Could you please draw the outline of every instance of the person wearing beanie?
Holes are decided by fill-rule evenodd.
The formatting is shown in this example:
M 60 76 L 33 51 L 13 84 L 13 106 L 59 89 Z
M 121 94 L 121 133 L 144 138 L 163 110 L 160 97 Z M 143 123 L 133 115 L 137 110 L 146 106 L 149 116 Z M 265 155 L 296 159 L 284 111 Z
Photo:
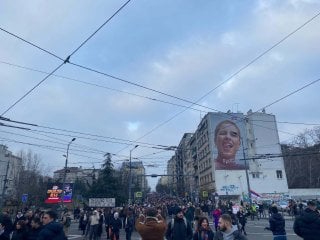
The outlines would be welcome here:
M 192 239 L 193 235 L 191 224 L 184 216 L 182 209 L 178 207 L 177 209 L 176 207 L 176 214 L 174 218 L 168 223 L 168 226 L 166 234 L 166 238 L 169 240 L 188 240 Z
M 142 240 L 162 240 L 164 239 L 164 235 L 166 231 L 166 223 L 162 216 L 158 213 L 157 209 L 150 207 L 145 210 L 145 214 L 146 215 L 140 214 L 136 221 L 135 226 L 137 231 L 141 237 Z
M 272 231 L 274 240 L 287 240 L 285 228 L 285 221 L 282 215 L 279 213 L 278 212 L 277 206 L 272 206 L 271 209 L 271 215 L 269 219 L 269 227 L 267 227 L 264 229 Z

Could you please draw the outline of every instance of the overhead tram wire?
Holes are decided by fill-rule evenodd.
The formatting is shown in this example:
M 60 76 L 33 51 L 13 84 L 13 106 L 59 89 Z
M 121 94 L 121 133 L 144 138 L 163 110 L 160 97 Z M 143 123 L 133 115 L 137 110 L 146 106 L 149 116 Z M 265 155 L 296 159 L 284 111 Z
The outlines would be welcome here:
M 59 69 L 66 63 L 64 62 L 59 65 L 50 73 L 44 78 L 29 90 L 21 97 L 17 100 L 11 105 L 3 112 L 2 113 L 0 116 L 2 117 L 3 116 L 14 107 L 27 96 L 34 90 L 39 86 L 46 80 L 54 73 Z
M 112 91 L 118 92 L 142 98 L 149 100 L 158 102 L 162 103 L 179 107 L 187 108 L 187 106 L 171 102 L 166 101 L 152 97 L 145 96 L 138 94 L 125 91 L 113 88 L 112 88 L 98 84 L 92 83 L 85 81 L 60 75 L 54 74 L 52 74 L 52 76 L 60 78 L 65 79 L 79 83 L 96 87 L 106 89 Z M 10 66 L 27 70 L 44 74 L 48 74 L 50 73 L 40 70 L 15 64 L 0 60 L 0 63 Z M 206 112 L 199 109 L 193 108 L 189 108 L 192 110 L 200 112 Z M 206 106 L 202 106 L 202 108 L 207 108 Z M 213 109 L 209 109 L 207 110 L 211 110 Z
M 320 81 L 320 78 L 317 79 L 295 90 L 280 98 L 265 106 L 257 110 L 258 111 L 260 111 L 269 107 L 281 101 L 294 94 L 299 92 L 308 87 Z
M 195 105 L 196 106 L 211 110 L 217 112 L 219 112 L 219 110 L 206 106 L 199 104 L 196 102 L 180 97 L 161 91 L 148 87 L 145 86 L 122 78 L 118 77 L 112 75 L 95 69 L 71 62 L 69 62 L 70 64 L 89 71 L 108 77 L 137 87 L 156 93 L 181 101 L 191 104 L 193 105 L 189 106 L 185 106 L 186 109 L 191 109 L 191 107 Z
M 47 145 L 37 144 L 28 142 L 20 141 L 15 140 L 6 138 L 0 137 L 0 140 L 3 140 L 7 142 L 12 142 L 25 145 L 33 146 L 38 147 L 44 149 L 51 150 L 56 152 L 65 153 L 65 149 L 63 148 Z M 105 159 L 101 158 L 102 159 L 98 158 L 84 155 L 73 153 L 75 152 L 71 152 L 70 154 L 81 157 L 86 157 L 84 158 L 99 160 L 103 161 Z
M 59 65 L 49 74 L 33 87 L 4 111 L 0 116 L 2 116 L 12 109 L 15 106 L 33 91 L 38 87 L 54 73 L 64 65 L 64 64 L 69 63 L 70 58 L 82 47 L 100 30 L 114 17 L 132 0 L 128 0 L 110 17 L 95 31 L 84 41 L 65 59 L 63 59 L 60 57 L 26 40 L 2 28 L 0 28 L 0 30 L 5 32 L 19 39 L 32 46 L 37 48 L 42 51 L 46 52 L 48 54 L 57 58 L 63 62 Z
M 210 94 L 218 88 L 225 84 L 237 75 L 257 61 L 276 47 L 278 46 L 294 34 L 300 30 L 315 19 L 320 16 L 320 11 L 319 11 L 312 17 L 305 22 L 297 28 L 288 34 L 277 42 L 257 56 L 252 60 L 250 62 L 243 66 L 224 81 L 222 82 L 195 101 L 195 103 L 199 102 Z M 181 114 L 186 111 L 186 109 L 177 113 L 173 116 L 158 125 L 151 130 L 149 131 L 141 137 L 136 140 L 140 140 L 162 126 L 169 122 L 173 119 Z M 127 148 L 123 148 L 116 153 L 118 153 L 122 151 Z M 188 107 L 192 107 L 194 104 L 192 104 Z
M 60 145 L 65 146 L 65 142 L 67 141 L 59 141 L 59 142 L 46 139 L 42 138 L 34 137 L 22 134 L 6 131 L 0 130 L 0 132 L 6 133 L 6 134 L 18 136 L 26 138 L 28 138 L 40 141 L 44 141 L 46 142 Z M 79 149 L 80 152 L 85 152 L 89 153 L 100 154 L 100 155 L 105 154 L 105 151 L 94 149 L 95 150 L 87 148 L 89 147 L 85 146 L 87 149 L 88 150 L 84 150 L 84 145 L 78 146 L 80 145 L 75 145 L 74 144 L 73 149 Z
M 130 140 L 112 137 L 109 137 L 95 134 L 79 132 L 80 131 L 73 131 L 65 129 L 51 127 L 29 123 L 24 123 L 24 122 L 21 124 L 33 125 L 31 126 L 47 129 L 53 130 L 59 132 L 52 132 L 40 130 L 30 129 L 28 129 L 29 131 L 39 133 L 43 133 L 57 135 L 69 137 L 74 137 L 75 135 L 73 134 L 80 134 L 76 137 L 90 140 L 97 141 L 112 143 L 123 144 L 127 145 L 138 144 L 142 147 L 157 149 L 161 149 L 172 148 L 172 146 L 163 145 L 159 144 L 153 144 L 145 142 L 135 142 Z M 18 122 L 7 118 L 4 118 L 0 117 L 0 120 L 11 122 Z M 105 139 L 110 139 L 115 141 L 109 141 Z M 94 138 L 90 138 L 85 136 L 95 137 Z M 65 134 L 65 132 L 69 133 L 71 134 Z M 120 141 L 121 142 L 114 142 L 116 141 Z M 58 133 L 61 132 L 63 133 Z
M 253 63 L 259 59 L 274 48 L 279 45 L 288 38 L 320 15 L 320 11 L 314 16 L 296 29 L 287 35 L 271 47 L 259 55 L 247 64 L 239 69 L 238 71 L 231 75 L 231 76 L 201 97 L 201 98 L 194 102 L 169 94 L 153 89 L 122 79 L 103 72 L 74 63 L 70 62 L 70 57 L 76 52 L 91 38 L 108 22 L 126 5 L 131 1 L 129 0 L 113 15 L 103 24 L 91 35 L 75 50 L 67 58 L 63 63 L 69 63 L 76 66 L 107 76 L 136 86 L 144 88 L 148 90 L 156 92 L 163 95 L 193 104 L 187 108 L 191 108 L 194 104 L 195 105 L 208 108 L 197 103 L 210 94 L 218 88 L 223 85 L 227 82 L 232 78 L 248 67 Z M 27 41 L 22 38 L 15 35 L 5 30 L 8 33 L 18 38 L 27 43 L 40 49 L 46 51 L 44 52 L 51 53 L 43 49 L 32 43 Z M 219 110 L 211 108 L 211 110 L 219 112 Z M 49 55 L 56 56 L 54 53 Z M 61 59 L 60 57 L 57 58 Z
M 0 26 L 0 30 L 20 40 L 40 50 L 60 60 L 64 62 L 65 60 L 57 55 L 37 45 L 17 35 L 1 27 Z
M 198 102 L 223 84 L 230 80 L 233 77 L 238 74 L 254 62 L 256 61 L 268 52 L 281 43 L 296 32 L 306 25 L 318 16 L 320 13 L 319 13 L 310 19 L 294 31 L 292 32 L 284 38 L 267 50 L 261 54 L 253 60 L 246 65 L 240 69 L 228 79 L 223 82 L 206 94 L 201 98 L 196 102 Z M 164 124 L 170 121 L 175 117 L 185 111 L 182 111 L 169 120 L 167 120 Z M 148 135 L 152 132 L 158 128 L 159 127 L 156 127 L 148 133 Z M 69 57 L 64 61 L 69 63 L 71 62 L 67 61 Z M 188 107 L 191 108 L 194 104 Z M 86 42 L 88 40 L 87 38 Z M 217 111 L 219 110 L 214 110 Z M 161 126 L 163 125 L 162 123 Z

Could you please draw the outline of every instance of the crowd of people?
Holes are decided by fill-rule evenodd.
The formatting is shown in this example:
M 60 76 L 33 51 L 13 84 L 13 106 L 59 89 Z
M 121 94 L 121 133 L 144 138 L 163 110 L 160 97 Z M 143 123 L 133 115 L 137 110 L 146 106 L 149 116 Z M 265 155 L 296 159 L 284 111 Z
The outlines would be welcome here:
M 11 216 L 8 211 L 4 210 L 0 216 L 0 240 L 47 240 L 51 239 L 60 240 L 66 240 L 66 234 L 64 230 L 64 227 L 67 214 L 64 214 L 64 216 L 61 220 L 61 222 L 58 222 L 58 217 L 56 212 L 50 210 L 45 212 L 43 211 L 37 211 L 33 212 L 32 210 L 25 211 L 23 214 L 22 211 L 18 211 L 13 222 Z
M 143 240 L 213 240 L 243 240 L 247 239 L 246 225 L 248 218 L 254 221 L 264 217 L 269 219 L 269 225 L 264 228 L 272 232 L 274 240 L 286 240 L 285 219 L 276 205 L 271 205 L 266 208 L 258 204 L 251 205 L 244 203 L 234 204 L 229 201 L 219 201 L 219 205 L 207 201 L 197 205 L 190 202 L 185 202 L 174 199 L 150 199 L 146 204 L 134 204 L 118 208 L 93 208 L 75 209 L 72 215 L 66 209 L 59 217 L 55 211 L 18 211 L 14 218 L 10 216 L 8 211 L 3 211 L 0 217 L 0 240 L 52 240 L 66 240 L 68 235 L 72 216 L 85 240 L 100 240 L 104 231 L 108 239 L 115 240 L 120 240 L 120 229 L 124 229 L 126 236 L 126 240 L 131 240 L 132 231 L 137 231 Z M 320 219 L 319 210 L 315 201 L 309 201 L 306 208 L 299 212 L 295 218 L 293 230 L 297 235 L 306 240 L 320 240 Z M 211 218 L 214 225 L 209 225 Z

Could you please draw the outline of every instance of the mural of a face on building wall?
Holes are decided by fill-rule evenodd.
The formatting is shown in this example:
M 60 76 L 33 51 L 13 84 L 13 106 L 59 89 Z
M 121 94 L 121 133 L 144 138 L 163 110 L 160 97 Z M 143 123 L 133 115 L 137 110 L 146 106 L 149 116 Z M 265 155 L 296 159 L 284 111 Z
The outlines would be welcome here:
M 214 142 L 217 149 L 217 156 L 215 159 L 215 170 L 238 170 L 245 169 L 244 162 L 240 162 L 236 157 L 241 144 L 241 135 L 239 127 L 233 122 L 229 120 L 225 120 L 216 125 L 214 136 Z

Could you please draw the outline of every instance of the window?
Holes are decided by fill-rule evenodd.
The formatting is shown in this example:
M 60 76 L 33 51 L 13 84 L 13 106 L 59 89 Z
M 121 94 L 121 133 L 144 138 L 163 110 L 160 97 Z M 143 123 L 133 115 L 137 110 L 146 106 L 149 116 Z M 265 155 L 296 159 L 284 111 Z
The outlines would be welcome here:
M 282 170 L 277 170 L 276 173 L 278 179 L 282 179 L 283 178 L 282 174 Z
M 255 178 L 259 178 L 260 177 L 259 173 L 255 172 L 256 173 L 252 173 L 252 177 Z

